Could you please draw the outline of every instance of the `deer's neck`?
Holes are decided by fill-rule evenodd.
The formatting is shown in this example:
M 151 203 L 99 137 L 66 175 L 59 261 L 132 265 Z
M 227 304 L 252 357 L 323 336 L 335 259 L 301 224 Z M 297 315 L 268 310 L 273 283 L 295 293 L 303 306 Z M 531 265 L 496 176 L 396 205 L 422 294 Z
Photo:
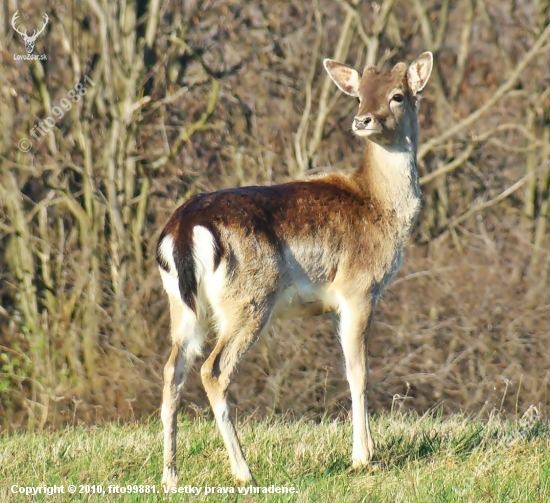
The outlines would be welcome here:
M 416 145 L 414 141 L 405 141 L 402 146 L 398 148 L 385 146 L 367 140 L 364 156 L 361 164 L 354 175 L 357 182 L 363 189 L 367 195 L 375 199 L 381 207 L 396 218 L 401 225 L 398 233 L 407 233 L 418 212 L 420 204 L 420 194 L 416 161 Z

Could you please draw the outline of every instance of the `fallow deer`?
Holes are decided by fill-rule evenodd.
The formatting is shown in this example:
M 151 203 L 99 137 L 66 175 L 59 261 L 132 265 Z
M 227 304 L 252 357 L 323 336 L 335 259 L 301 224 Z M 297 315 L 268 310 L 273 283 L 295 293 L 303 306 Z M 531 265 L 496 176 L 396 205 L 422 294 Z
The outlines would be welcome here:
M 157 258 L 162 281 L 170 304 L 172 349 L 164 371 L 164 387 L 161 414 L 164 430 L 164 456 L 163 485 L 170 487 L 177 483 L 176 456 L 176 420 L 180 392 L 189 369 L 201 351 L 209 327 L 214 326 L 217 333 L 216 346 L 201 367 L 201 378 L 228 452 L 233 474 L 238 481 L 249 482 L 252 478 L 231 418 L 227 395 L 231 377 L 240 359 L 276 317 L 310 316 L 331 313 L 339 332 L 351 394 L 353 430 L 352 467 L 367 466 L 373 455 L 374 445 L 369 426 L 367 406 L 367 334 L 373 311 L 383 290 L 400 267 L 404 243 L 419 210 L 420 198 L 416 160 L 418 137 L 418 99 L 431 74 L 433 59 L 431 52 L 425 52 L 409 66 L 398 62 L 390 72 L 381 73 L 373 66 L 366 67 L 362 75 L 351 67 L 326 58 L 323 66 L 340 90 L 358 100 L 359 108 L 352 125 L 353 132 L 366 140 L 364 156 L 352 175 L 332 173 L 274 186 L 250 186 L 196 195 L 177 209 L 161 233 L 157 248 Z

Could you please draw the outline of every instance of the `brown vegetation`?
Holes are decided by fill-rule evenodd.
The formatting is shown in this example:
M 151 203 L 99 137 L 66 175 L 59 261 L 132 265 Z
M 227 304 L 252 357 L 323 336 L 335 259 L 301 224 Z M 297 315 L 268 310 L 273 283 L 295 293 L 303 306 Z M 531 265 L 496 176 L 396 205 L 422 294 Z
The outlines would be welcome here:
M 233 186 L 276 183 L 319 171 L 351 169 L 362 153 L 361 141 L 348 132 L 356 105 L 343 98 L 321 69 L 324 56 L 362 68 L 367 64 L 387 65 L 412 59 L 426 49 L 434 52 L 436 65 L 422 103 L 420 161 L 424 207 L 400 273 L 379 304 L 370 338 L 371 406 L 378 411 L 392 407 L 422 411 L 441 406 L 445 412 L 464 410 L 484 414 L 496 409 L 515 414 L 534 404 L 546 411 L 550 401 L 547 384 L 550 373 L 550 256 L 549 250 L 550 176 L 550 3 L 546 0 L 422 0 L 271 2 L 141 0 L 122 3 L 94 0 L 70 3 L 8 0 L 0 11 L 0 127 L 0 423 L 12 428 L 54 426 L 79 419 L 92 422 L 115 418 L 131 419 L 157 411 L 160 404 L 161 372 L 168 350 L 168 311 L 155 264 L 155 241 L 175 206 L 197 192 Z M 341 414 L 349 410 L 349 392 L 342 373 L 342 353 L 325 318 L 279 323 L 244 359 L 230 394 L 240 413 Z M 36 40 L 34 54 L 46 54 L 46 61 L 14 60 L 14 54 L 26 54 L 24 43 L 9 22 L 18 9 L 18 27 L 32 32 L 46 11 L 50 22 Z M 207 402 L 195 373 L 183 396 L 200 408 Z M 55 126 L 46 135 L 30 129 L 54 116 Z M 28 154 L 17 149 L 22 137 L 34 143 Z M 60 115 L 62 100 L 70 100 L 73 108 Z

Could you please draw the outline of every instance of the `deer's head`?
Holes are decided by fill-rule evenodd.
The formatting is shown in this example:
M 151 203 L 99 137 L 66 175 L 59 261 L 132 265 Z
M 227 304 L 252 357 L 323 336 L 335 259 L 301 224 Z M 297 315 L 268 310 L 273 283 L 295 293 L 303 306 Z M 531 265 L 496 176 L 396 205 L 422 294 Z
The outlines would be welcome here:
M 433 65 L 433 57 L 431 52 L 425 52 L 409 66 L 404 63 L 397 63 L 389 72 L 381 73 L 373 66 L 367 66 L 361 75 L 358 71 L 351 67 L 329 59 L 324 59 L 324 66 L 330 76 L 337 86 L 345 93 L 358 99 L 359 104 L 358 111 L 353 120 L 352 129 L 357 136 L 366 137 L 373 141 L 382 145 L 395 145 L 405 141 L 411 133 L 416 134 L 417 126 L 417 97 L 427 84 Z M 409 138 L 414 142 L 417 138 Z
M 24 41 L 26 50 L 28 54 L 32 53 L 34 49 L 35 42 L 38 36 L 45 28 L 47 24 L 49 19 L 46 13 L 43 16 L 43 26 L 38 30 L 34 30 L 33 35 L 29 36 L 26 29 L 24 33 L 19 30 L 16 24 L 18 16 L 18 10 L 16 12 L 12 18 L 12 26 L 17 33 L 21 35 Z

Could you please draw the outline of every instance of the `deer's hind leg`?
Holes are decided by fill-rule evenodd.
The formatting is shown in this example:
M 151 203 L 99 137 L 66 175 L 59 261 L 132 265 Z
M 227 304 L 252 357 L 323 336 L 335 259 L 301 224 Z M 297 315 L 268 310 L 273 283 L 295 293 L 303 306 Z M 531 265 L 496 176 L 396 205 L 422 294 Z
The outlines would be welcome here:
M 251 301 L 247 305 L 231 309 L 229 305 L 221 310 L 221 321 L 218 341 L 214 349 L 201 368 L 201 375 L 203 384 L 229 455 L 232 472 L 237 480 L 243 482 L 251 482 L 253 478 L 243 453 L 230 413 L 230 409 L 227 399 L 227 392 L 232 374 L 241 358 L 258 338 L 268 324 L 273 306 L 267 298 L 260 302 Z
M 161 415 L 164 432 L 164 464 L 162 482 L 166 487 L 174 487 L 177 483 L 176 452 L 177 416 L 181 393 L 188 371 L 201 351 L 204 333 L 197 321 L 196 315 L 183 301 L 178 291 L 171 292 L 167 285 L 171 280 L 165 272 L 162 278 L 168 295 L 170 305 L 172 350 L 164 369 L 164 382 Z

